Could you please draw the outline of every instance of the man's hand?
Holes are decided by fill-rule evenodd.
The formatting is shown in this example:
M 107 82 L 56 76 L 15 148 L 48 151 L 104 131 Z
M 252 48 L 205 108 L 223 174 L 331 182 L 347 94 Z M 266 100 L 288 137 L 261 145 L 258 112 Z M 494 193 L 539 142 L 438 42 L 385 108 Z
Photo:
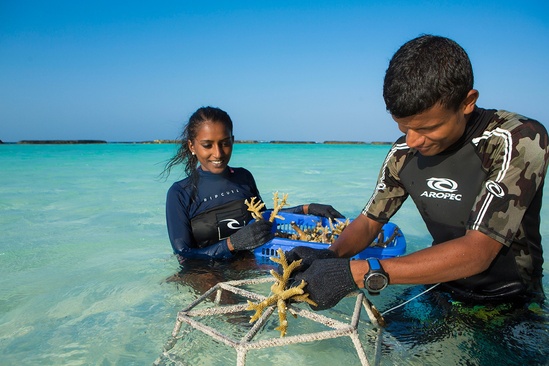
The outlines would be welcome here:
M 303 246 L 298 246 L 285 253 L 286 258 L 289 264 L 294 261 L 302 260 L 301 265 L 295 270 L 301 272 L 306 271 L 315 260 L 320 259 L 337 258 L 336 254 L 332 251 L 327 249 L 314 249 L 309 247 Z
M 315 307 L 311 305 L 311 310 L 324 310 L 333 307 L 343 298 L 350 293 L 358 289 L 350 270 L 350 260 L 347 258 L 331 258 L 329 259 L 320 259 L 313 262 L 308 269 L 303 272 L 298 273 L 295 277 L 295 283 L 300 283 L 303 279 L 307 284 L 304 289 L 306 293 L 309 293 L 309 298 L 319 305 Z

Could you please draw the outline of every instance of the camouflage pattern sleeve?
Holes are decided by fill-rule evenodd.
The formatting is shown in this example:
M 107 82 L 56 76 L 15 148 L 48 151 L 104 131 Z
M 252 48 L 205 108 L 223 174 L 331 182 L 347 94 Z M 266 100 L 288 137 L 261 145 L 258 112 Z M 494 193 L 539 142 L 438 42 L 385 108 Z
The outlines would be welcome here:
M 380 170 L 375 190 L 370 199 L 366 204 L 362 211 L 363 214 L 374 220 L 385 224 L 396 213 L 408 196 L 408 194 L 400 182 L 398 175 L 407 155 L 411 151 L 405 142 L 404 136 L 395 142 L 386 157 Z
M 495 119 L 486 130 L 483 135 L 473 140 L 477 146 L 483 166 L 489 174 L 474 203 L 468 225 L 468 229 L 478 230 L 498 241 L 505 245 L 510 245 L 514 238 L 522 231 L 523 217 L 543 183 L 546 173 L 549 155 L 547 130 L 538 122 L 519 115 L 499 110 L 495 115 Z

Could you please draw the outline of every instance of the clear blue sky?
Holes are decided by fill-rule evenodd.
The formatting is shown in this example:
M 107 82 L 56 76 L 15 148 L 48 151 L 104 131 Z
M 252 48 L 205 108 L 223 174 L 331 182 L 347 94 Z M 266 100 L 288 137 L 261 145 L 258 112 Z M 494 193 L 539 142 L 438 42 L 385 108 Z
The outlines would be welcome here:
M 480 92 L 479 106 L 515 111 L 549 124 L 549 1 L 380 1 L 285 1 L 174 1 L 54 1 L 0 0 L 0 140 L 11 142 L 27 139 L 100 139 L 110 141 L 136 141 L 177 138 L 190 114 L 200 106 L 211 105 L 225 109 L 235 122 L 235 139 L 324 141 L 328 140 L 393 141 L 400 133 L 385 109 L 382 97 L 382 81 L 390 57 L 404 42 L 425 32 L 450 37 L 462 45 L 470 55 L 475 73 L 475 86 Z

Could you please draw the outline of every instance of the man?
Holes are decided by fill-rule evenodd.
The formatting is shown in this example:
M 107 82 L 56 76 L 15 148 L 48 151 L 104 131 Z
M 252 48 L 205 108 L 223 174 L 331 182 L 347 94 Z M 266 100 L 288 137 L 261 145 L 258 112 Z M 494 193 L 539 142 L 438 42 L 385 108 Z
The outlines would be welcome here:
M 306 290 L 317 304 L 315 311 L 333 307 L 348 293 L 364 287 L 372 294 L 378 293 L 388 284 L 427 284 L 444 283 L 441 287 L 458 300 L 475 302 L 530 301 L 543 299 L 542 276 L 543 253 L 539 228 L 543 186 L 549 154 L 547 131 L 537 121 L 509 112 L 483 109 L 475 106 L 480 93 L 473 88 L 473 73 L 468 55 L 458 44 L 446 38 L 426 34 L 407 42 L 395 53 L 386 72 L 383 93 L 387 109 L 404 135 L 392 147 L 382 166 L 375 191 L 361 213 L 328 250 L 320 251 L 299 247 L 287 253 L 290 260 L 304 259 L 296 280 L 307 281 Z M 414 201 L 433 238 L 432 246 L 405 256 L 380 260 L 352 260 L 348 259 L 369 245 L 383 226 L 397 211 L 409 195 Z

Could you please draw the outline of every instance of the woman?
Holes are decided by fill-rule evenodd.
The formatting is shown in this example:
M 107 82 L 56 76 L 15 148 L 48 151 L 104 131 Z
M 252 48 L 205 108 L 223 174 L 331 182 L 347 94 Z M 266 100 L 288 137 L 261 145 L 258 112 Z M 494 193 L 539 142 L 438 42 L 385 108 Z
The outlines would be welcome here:
M 264 244 L 273 238 L 272 223 L 262 219 L 246 225 L 253 219 L 244 202 L 254 197 L 262 199 L 252 174 L 244 168 L 233 168 L 228 166 L 231 157 L 234 141 L 232 121 L 227 113 L 219 108 L 209 107 L 201 107 L 191 116 L 181 136 L 181 145 L 177 153 L 166 165 L 165 171 L 167 175 L 175 165 L 184 164 L 187 178 L 174 183 L 167 192 L 166 213 L 168 232 L 172 248 L 181 264 L 187 259 L 229 259 L 241 252 L 248 251 Z M 309 214 L 333 218 L 344 217 L 330 205 L 311 204 L 289 208 L 281 211 L 302 214 Z

